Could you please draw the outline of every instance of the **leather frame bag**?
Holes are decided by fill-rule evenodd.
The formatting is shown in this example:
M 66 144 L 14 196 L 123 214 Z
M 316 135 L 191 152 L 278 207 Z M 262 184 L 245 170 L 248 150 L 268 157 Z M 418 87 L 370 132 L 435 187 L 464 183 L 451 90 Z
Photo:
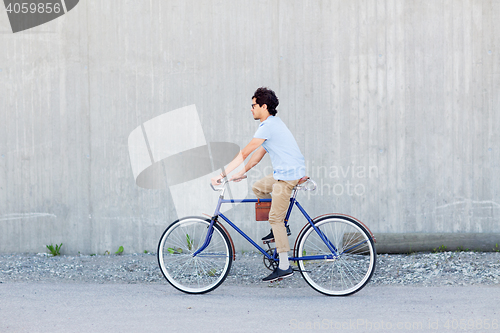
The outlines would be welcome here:
M 271 207 L 272 202 L 260 202 L 260 199 L 255 205 L 256 217 L 256 221 L 268 221 L 269 217 L 269 214 Z

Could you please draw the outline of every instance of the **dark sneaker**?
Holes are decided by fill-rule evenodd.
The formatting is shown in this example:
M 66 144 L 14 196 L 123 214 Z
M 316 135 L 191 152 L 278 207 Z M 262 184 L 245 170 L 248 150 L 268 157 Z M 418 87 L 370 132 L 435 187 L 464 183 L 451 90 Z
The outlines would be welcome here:
M 292 276 L 293 275 L 293 271 L 290 265 L 289 268 L 286 270 L 282 270 L 278 267 L 268 276 L 262 279 L 262 281 L 267 282 L 273 282 L 277 280 Z
M 274 241 L 274 237 L 272 229 L 271 229 L 270 233 L 266 236 L 262 238 L 262 241 L 266 242 L 270 242 Z M 291 234 L 291 232 L 289 227 L 288 225 L 286 226 L 287 236 L 290 236 Z

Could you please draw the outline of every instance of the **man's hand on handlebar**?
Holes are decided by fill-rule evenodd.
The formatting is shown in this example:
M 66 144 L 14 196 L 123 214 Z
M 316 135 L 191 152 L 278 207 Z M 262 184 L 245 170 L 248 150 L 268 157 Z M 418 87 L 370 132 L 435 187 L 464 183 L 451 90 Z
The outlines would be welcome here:
M 221 181 L 224 177 L 222 175 L 218 175 L 218 176 L 211 178 L 211 184 L 214 186 L 220 185 L 222 181 Z

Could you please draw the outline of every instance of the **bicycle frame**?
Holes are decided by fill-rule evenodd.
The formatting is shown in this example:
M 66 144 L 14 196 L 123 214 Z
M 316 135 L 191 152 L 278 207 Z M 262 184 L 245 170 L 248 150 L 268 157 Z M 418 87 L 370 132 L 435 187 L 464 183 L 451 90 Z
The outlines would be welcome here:
M 214 228 L 214 225 L 219 216 L 230 225 L 235 230 L 248 241 L 266 257 L 270 260 L 277 261 L 278 259 L 276 248 L 272 256 L 235 225 L 232 221 L 221 213 L 220 210 L 221 205 L 225 203 L 246 203 L 269 202 L 273 199 L 243 199 L 239 200 L 229 199 L 224 199 L 224 188 L 219 197 L 215 212 L 211 220 L 204 243 L 193 255 L 194 257 L 204 250 L 210 243 Z M 295 188 L 292 196 L 285 219 L 285 226 L 287 225 L 288 219 L 294 206 L 297 206 L 303 215 L 331 252 L 331 254 L 327 255 L 303 256 L 288 258 L 293 261 L 308 260 L 337 259 L 342 253 L 338 253 L 337 248 L 330 242 L 319 228 L 316 227 L 311 218 L 296 199 L 298 189 Z M 349 251 L 365 242 L 362 242 L 348 249 L 344 250 L 344 252 Z
M 158 244 L 157 260 L 162 274 L 173 287 L 188 294 L 203 294 L 211 291 L 220 286 L 228 276 L 235 256 L 234 245 L 225 222 L 235 230 L 261 253 L 265 267 L 278 273 L 278 263 L 288 264 L 290 259 L 297 267 L 289 266 L 288 270 L 300 272 L 306 283 L 318 292 L 330 296 L 347 296 L 359 291 L 369 282 L 375 270 L 376 261 L 375 238 L 369 229 L 360 221 L 348 215 L 332 213 L 311 217 L 296 199 L 299 190 L 312 191 L 317 188 L 317 184 L 307 177 L 303 177 L 293 189 L 289 199 L 287 209 L 280 215 L 286 217 L 280 227 L 287 226 L 290 218 L 296 219 L 291 215 L 292 209 L 296 206 L 308 222 L 303 227 L 296 237 L 292 255 L 285 263 L 280 262 L 278 250 L 272 248 L 270 242 L 264 241 L 263 245 L 256 244 L 261 240 L 254 241 L 227 216 L 223 214 L 222 204 L 271 202 L 271 199 L 227 199 L 223 197 L 229 181 L 225 176 L 216 188 L 211 184 L 214 191 L 219 191 L 219 198 L 212 217 L 186 216 L 175 221 L 166 228 Z M 262 280 L 270 280 L 271 276 Z

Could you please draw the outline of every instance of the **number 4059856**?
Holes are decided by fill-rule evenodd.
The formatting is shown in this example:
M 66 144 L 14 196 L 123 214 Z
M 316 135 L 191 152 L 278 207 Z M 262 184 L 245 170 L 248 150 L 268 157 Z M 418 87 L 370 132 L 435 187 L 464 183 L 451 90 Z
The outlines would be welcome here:
M 444 324 L 444 328 L 448 329 L 461 330 L 473 331 L 474 330 L 490 330 L 488 329 L 498 330 L 499 326 L 499 323 L 497 319 L 489 320 L 491 319 L 474 319 L 461 319 L 460 320 L 454 319 L 450 320 L 446 320 Z
M 49 14 L 54 13 L 60 13 L 62 9 L 60 3 L 33 3 L 25 2 L 23 3 L 9 3 L 5 10 L 9 13 L 13 13 L 17 14 L 22 13 L 26 14 L 29 13 L 33 14 L 36 13 L 42 14 L 43 13 Z

